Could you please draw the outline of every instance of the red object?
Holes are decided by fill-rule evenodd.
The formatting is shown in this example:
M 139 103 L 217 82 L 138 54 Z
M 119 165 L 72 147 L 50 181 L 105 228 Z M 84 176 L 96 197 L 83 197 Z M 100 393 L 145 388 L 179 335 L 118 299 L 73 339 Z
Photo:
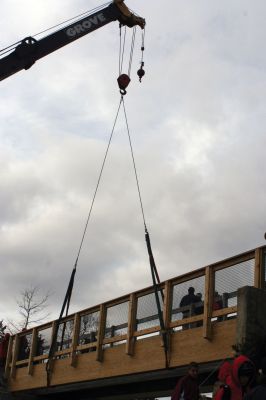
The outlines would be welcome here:
M 10 339 L 10 334 L 8 333 L 6 333 L 3 338 L 1 342 L 0 343 L 0 359 L 1 361 L 5 361 L 6 359 L 8 347 L 9 337 Z
M 243 400 L 243 388 L 240 383 L 239 378 L 239 371 L 241 367 L 244 363 L 248 363 L 254 367 L 254 374 L 251 378 L 249 384 L 251 383 L 255 376 L 256 371 L 255 366 L 249 358 L 243 355 L 241 355 L 234 359 L 232 366 L 227 360 L 220 368 L 218 377 L 223 383 L 229 386 L 231 394 L 231 400 Z M 218 391 L 214 398 L 216 400 L 223 400 L 224 393 L 224 389 L 222 386 Z
M 126 74 L 121 74 L 117 79 L 118 84 L 121 94 L 126 94 L 126 90 L 125 90 L 129 84 L 131 80 L 129 76 Z
M 226 384 L 227 383 L 227 379 L 231 376 L 232 370 L 232 365 L 227 361 L 225 361 L 222 365 L 219 370 L 218 377 L 218 379 L 222 382 Z
M 172 394 L 171 400 L 179 400 L 181 397 L 182 393 L 184 393 L 184 398 L 186 399 L 193 400 L 197 400 L 199 397 L 199 389 L 197 379 L 193 379 L 190 375 L 187 375 L 179 379 L 174 391 L 173 396 Z

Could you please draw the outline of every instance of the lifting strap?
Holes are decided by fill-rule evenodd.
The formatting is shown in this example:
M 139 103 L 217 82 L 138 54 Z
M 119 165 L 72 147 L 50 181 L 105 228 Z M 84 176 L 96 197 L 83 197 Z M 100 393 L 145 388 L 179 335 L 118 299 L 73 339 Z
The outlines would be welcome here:
M 149 259 L 154 290 L 156 304 L 157 308 L 161 331 L 165 356 L 165 368 L 169 368 L 169 335 L 166 329 L 163 317 L 161 306 L 161 302 L 163 303 L 164 301 L 164 294 L 162 289 L 160 286 L 160 280 L 159 276 L 154 259 L 152 251 L 150 239 L 146 224 L 143 204 L 141 196 L 139 181 L 136 166 L 130 134 L 127 116 L 125 108 L 124 98 L 125 97 L 121 96 L 123 105 L 124 113 L 129 141 L 131 152 L 136 181 L 139 198 L 143 220 L 145 233 L 145 237 Z M 160 303 L 160 299 L 159 292 L 161 296 L 161 301 Z
M 151 246 L 149 234 L 147 229 L 145 226 L 145 236 L 146 242 L 149 258 L 152 278 L 154 289 L 155 299 L 158 312 L 158 316 L 160 324 L 162 338 L 165 356 L 165 368 L 169 368 L 169 336 L 167 331 L 165 325 L 163 318 L 163 313 L 161 307 L 161 302 L 164 303 L 164 294 L 162 289 L 160 286 L 160 281 L 158 273 L 154 259 Z M 159 292 L 161 296 L 161 301 L 160 303 Z
M 62 321 L 64 312 L 66 317 L 68 314 L 70 303 L 73 288 L 76 271 L 77 265 L 77 260 L 72 271 L 70 279 L 65 296 L 60 314 L 59 318 L 55 322 L 54 329 L 52 333 L 52 337 L 51 344 L 46 365 L 47 385 L 48 386 L 50 386 L 52 370 L 53 368 L 53 358 L 54 354 L 57 349 L 57 342 L 58 332 L 61 322 Z M 64 324 L 61 337 L 61 351 L 63 345 L 65 330 L 65 324 Z

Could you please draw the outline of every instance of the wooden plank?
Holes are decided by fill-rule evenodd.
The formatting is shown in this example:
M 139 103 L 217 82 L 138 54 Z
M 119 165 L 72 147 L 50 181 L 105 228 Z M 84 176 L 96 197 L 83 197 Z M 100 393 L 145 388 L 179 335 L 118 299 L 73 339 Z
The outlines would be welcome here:
M 165 282 L 164 295 L 163 315 L 164 323 L 166 330 L 168 329 L 170 321 L 171 321 L 171 317 L 172 299 L 172 284 L 170 280 L 169 280 Z
M 113 344 L 113 343 L 122 341 L 127 340 L 127 336 L 125 333 L 124 335 L 116 336 L 109 338 L 107 338 L 103 339 L 103 344 Z
M 100 309 L 99 324 L 97 340 L 96 356 L 96 360 L 100 362 L 104 361 L 103 360 L 103 342 L 105 333 L 106 315 L 106 308 L 104 304 L 101 304 Z
M 150 334 L 157 332 L 160 332 L 160 325 L 159 325 L 152 327 L 144 329 L 145 330 L 135 331 L 133 334 L 134 337 L 142 336 Z
M 36 353 L 37 344 L 37 340 L 38 336 L 37 328 L 33 328 L 32 335 L 32 340 L 29 357 L 28 366 L 28 374 L 31 375 L 33 374 L 33 359 Z
M 84 350 L 92 348 L 96 348 L 97 345 L 97 341 L 90 343 L 77 346 L 77 350 Z
M 223 261 L 218 262 L 212 265 L 209 266 L 211 266 L 215 269 L 213 270 L 216 271 L 230 267 L 252 259 L 255 257 L 255 250 L 254 250 L 235 256 Z
M 33 357 L 33 361 L 41 361 L 47 359 L 48 359 L 48 354 L 44 354 L 46 355 L 41 355 Z
M 16 366 L 20 366 L 25 365 L 23 366 L 28 366 L 28 359 L 24 359 L 26 360 L 21 360 L 16 362 Z
M 108 302 L 103 303 L 105 306 L 105 308 L 109 308 L 115 306 L 129 301 L 129 297 L 130 295 L 128 294 L 126 295 L 125 295 L 115 299 L 107 301 Z
M 76 367 L 77 356 L 76 354 L 79 336 L 80 326 L 80 317 L 79 313 L 76 313 L 74 318 L 74 322 L 73 333 L 71 350 L 70 355 L 70 364 L 72 367 Z
M 170 280 L 172 286 L 189 281 L 190 280 L 196 279 L 202 276 L 204 276 L 205 270 L 206 269 L 202 268 L 185 274 L 184 274 L 178 277 L 176 277 Z
M 177 327 L 184 325 L 189 324 L 200 321 L 204 320 L 203 319 L 203 314 L 199 315 L 198 315 L 190 317 L 180 320 L 178 320 L 170 322 L 169 326 L 172 328 Z
M 149 287 L 144 289 L 142 289 L 136 292 L 134 292 L 137 298 L 143 297 L 154 293 L 154 286 Z M 164 288 L 164 284 L 162 281 L 159 285 L 158 283 L 158 290 L 163 290 Z
M 212 338 L 212 334 L 211 329 L 212 331 L 211 322 L 211 317 L 213 309 L 214 284 L 214 277 L 213 268 L 209 266 L 206 267 L 205 278 L 205 290 L 204 307 L 203 328 L 203 337 L 210 340 Z
M 126 354 L 132 356 L 134 353 L 134 345 L 135 341 L 134 332 L 136 328 L 136 322 L 137 304 L 137 300 L 136 296 L 133 292 L 130 296 L 129 304 L 128 325 L 127 339 L 126 348 Z
M 233 307 L 229 307 L 218 310 L 212 312 L 212 318 L 220 316 L 229 315 L 227 314 L 237 313 L 237 306 L 231 306 Z
M 57 357 L 57 356 L 66 355 L 71 353 L 71 347 L 64 349 L 56 351 L 55 353 L 54 351 L 54 356 Z
M 46 375 L 46 384 L 48 380 L 48 376 L 50 377 L 49 380 L 52 376 L 53 378 L 53 374 L 52 374 L 54 366 L 54 362 L 53 355 L 51 358 L 47 357 L 49 363 L 49 367 L 50 373 Z M 57 324 L 57 320 L 55 321 L 53 321 L 52 326 L 51 334 L 50 347 L 52 346 L 52 341 L 56 330 Z M 57 333 L 58 335 L 58 330 Z M 57 341 L 57 338 L 56 339 Z
M 10 375 L 11 362 L 12 358 L 12 354 L 13 342 L 14 338 L 10 336 L 8 346 L 7 356 L 6 360 L 5 369 L 5 377 L 8 379 Z
M 71 368 L 68 359 L 55 360 L 55 366 L 53 374 L 53 385 L 61 385 L 114 377 L 146 372 L 163 370 L 165 366 L 165 362 L 164 353 L 160 345 L 161 340 L 160 336 L 155 336 L 136 341 L 134 356 L 128 357 L 125 353 L 125 344 L 106 349 L 104 356 L 104 363 L 100 364 L 96 361 L 94 352 L 90 352 L 78 355 L 78 362 L 76 368 Z M 202 336 L 202 327 L 172 333 L 171 360 L 171 368 L 177 368 L 181 366 L 188 365 L 191 361 L 195 361 L 200 364 L 223 359 L 232 356 L 232 346 L 235 342 L 235 338 L 236 320 L 230 320 L 219 323 L 214 326 L 212 341 L 205 340 Z M 17 371 L 17 379 L 10 382 L 10 390 L 13 392 L 42 387 L 46 387 L 45 364 L 37 364 L 34 369 L 34 373 L 33 377 L 25 373 L 25 368 L 19 368 Z
M 219 360 L 232 357 L 233 355 L 232 346 L 235 342 L 236 337 L 236 326 L 237 320 L 235 319 L 214 324 L 212 340 L 210 341 L 203 338 L 202 335 L 202 327 L 175 332 L 172 339 L 171 356 L 171 366 L 186 365 L 193 361 L 199 362 L 199 364 L 210 361 Z M 199 335 L 202 336 L 200 341 Z
M 263 250 L 259 248 L 258 247 L 255 251 L 255 260 L 254 279 L 254 286 L 257 288 L 264 288 L 264 275 L 263 254 Z
M 19 345 L 19 337 L 17 333 L 15 336 L 14 343 L 14 347 L 12 359 L 11 366 L 11 372 L 10 374 L 12 379 L 15 379 L 16 373 L 16 364 L 18 355 Z

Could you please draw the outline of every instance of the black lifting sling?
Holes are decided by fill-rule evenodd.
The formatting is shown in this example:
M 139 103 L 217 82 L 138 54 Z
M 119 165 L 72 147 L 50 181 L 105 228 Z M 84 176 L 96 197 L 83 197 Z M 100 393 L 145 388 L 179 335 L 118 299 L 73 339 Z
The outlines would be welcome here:
M 166 329 L 161 308 L 161 303 L 164 304 L 164 294 L 162 289 L 160 286 L 160 281 L 158 273 L 154 259 L 151 246 L 149 234 L 147 229 L 145 225 L 145 236 L 146 242 L 149 258 L 150 265 L 153 284 L 156 303 L 160 325 L 163 344 L 165 356 L 165 368 L 169 368 L 169 338 L 168 333 Z M 161 301 L 160 303 L 159 293 L 161 297 Z

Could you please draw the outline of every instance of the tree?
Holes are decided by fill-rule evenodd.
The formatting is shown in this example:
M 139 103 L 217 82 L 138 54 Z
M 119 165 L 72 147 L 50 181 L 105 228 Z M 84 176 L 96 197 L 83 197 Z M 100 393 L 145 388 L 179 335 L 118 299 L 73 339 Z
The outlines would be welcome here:
M 19 300 L 17 298 L 17 303 L 19 310 L 20 318 L 18 322 L 15 322 L 11 320 L 8 321 L 9 329 L 13 334 L 12 330 L 13 331 L 20 331 L 28 328 L 34 324 L 40 323 L 46 319 L 49 315 L 46 311 L 48 304 L 48 299 L 51 293 L 47 292 L 43 295 L 40 292 L 39 288 L 36 286 L 31 286 L 21 291 Z
M 4 337 L 5 333 L 6 325 L 5 327 L 4 323 L 2 319 L 0 322 L 0 342 L 3 337 Z
M 36 324 L 41 322 L 46 319 L 49 315 L 49 313 L 44 312 L 48 306 L 48 299 L 50 295 L 48 291 L 45 295 L 39 295 L 39 288 L 35 286 L 36 287 L 31 287 L 24 289 L 21 293 L 21 298 L 17 302 L 22 320 L 22 328 L 26 329 L 32 324 Z

